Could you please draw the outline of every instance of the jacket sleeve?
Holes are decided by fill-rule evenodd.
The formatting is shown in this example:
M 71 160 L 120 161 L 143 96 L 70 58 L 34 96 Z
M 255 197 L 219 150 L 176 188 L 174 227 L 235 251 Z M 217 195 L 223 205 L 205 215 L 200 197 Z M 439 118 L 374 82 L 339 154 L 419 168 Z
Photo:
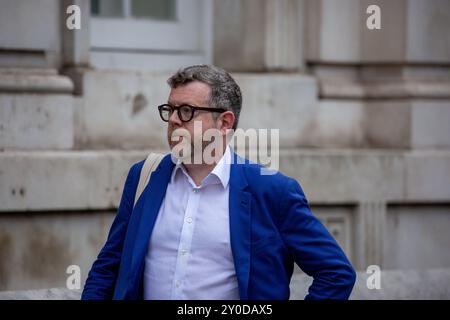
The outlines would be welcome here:
M 94 263 L 88 275 L 81 297 L 82 300 L 101 300 L 112 299 L 115 285 L 118 275 L 124 241 L 129 221 L 133 207 L 136 190 L 143 162 L 133 165 L 128 174 L 124 187 L 119 207 L 115 218 L 110 229 L 107 240 Z
M 312 213 L 302 189 L 298 182 L 293 179 L 289 179 L 285 191 L 280 209 L 280 231 L 284 241 L 298 266 L 307 274 L 314 278 L 305 300 L 330 299 L 348 299 L 353 288 L 356 278 L 356 274 L 351 264 L 343 251 L 329 232 L 322 224 Z

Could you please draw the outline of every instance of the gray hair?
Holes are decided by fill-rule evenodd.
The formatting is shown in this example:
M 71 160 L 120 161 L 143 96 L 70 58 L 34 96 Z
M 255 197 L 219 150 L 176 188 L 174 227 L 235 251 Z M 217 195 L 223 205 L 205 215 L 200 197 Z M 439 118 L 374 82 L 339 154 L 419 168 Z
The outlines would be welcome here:
M 188 82 L 197 81 L 207 84 L 211 87 L 210 106 L 216 108 L 222 108 L 233 112 L 235 116 L 235 121 L 232 128 L 236 130 L 242 105 L 242 97 L 240 88 L 228 72 L 218 67 L 210 65 L 194 65 L 179 70 L 166 81 L 172 89 L 190 83 Z M 213 115 L 216 119 L 219 115 L 214 113 Z

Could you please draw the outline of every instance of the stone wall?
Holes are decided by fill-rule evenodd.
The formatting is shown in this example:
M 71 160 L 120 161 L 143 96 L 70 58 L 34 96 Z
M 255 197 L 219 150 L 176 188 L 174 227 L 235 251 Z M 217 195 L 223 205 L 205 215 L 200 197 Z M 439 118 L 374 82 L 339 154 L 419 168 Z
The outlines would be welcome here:
M 166 100 L 169 89 L 164 80 L 179 66 L 200 62 L 217 64 L 230 70 L 242 88 L 244 104 L 240 122 L 241 128 L 280 129 L 280 170 L 300 181 L 316 215 L 322 220 L 344 249 L 357 269 L 363 271 L 372 263 L 386 269 L 426 271 L 431 268 L 450 268 L 450 257 L 448 253 L 450 217 L 450 43 L 446 37 L 450 32 L 450 2 L 446 0 L 429 2 L 417 0 L 388 1 L 326 0 L 228 0 L 196 2 L 204 18 L 203 37 L 196 52 L 117 49 L 114 54 L 94 47 L 90 38 L 90 0 L 67 1 L 47 0 L 30 4 L 0 0 L 0 87 L 0 291 L 65 287 L 67 265 L 79 265 L 84 279 L 105 238 L 118 203 L 129 167 L 146 156 L 149 151 L 167 152 L 165 128 L 154 107 Z M 72 32 L 65 27 L 65 7 L 73 2 L 81 7 L 83 28 Z M 382 15 L 382 30 L 369 30 L 365 27 L 366 9 L 369 4 L 379 4 Z

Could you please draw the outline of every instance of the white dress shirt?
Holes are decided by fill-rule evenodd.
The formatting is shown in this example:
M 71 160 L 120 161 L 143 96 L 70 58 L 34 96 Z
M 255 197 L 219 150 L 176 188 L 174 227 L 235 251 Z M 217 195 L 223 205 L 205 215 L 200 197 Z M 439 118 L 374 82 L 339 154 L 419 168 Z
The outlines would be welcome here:
M 229 209 L 229 188 L 231 153 L 229 145 L 223 156 L 208 176 L 203 179 L 201 185 L 197 187 L 183 165 L 177 164 L 174 168 L 167 188 L 165 197 L 161 205 L 150 240 L 145 260 L 144 279 L 144 299 L 178 299 L 201 299 L 224 300 L 239 299 L 239 292 L 230 242 Z

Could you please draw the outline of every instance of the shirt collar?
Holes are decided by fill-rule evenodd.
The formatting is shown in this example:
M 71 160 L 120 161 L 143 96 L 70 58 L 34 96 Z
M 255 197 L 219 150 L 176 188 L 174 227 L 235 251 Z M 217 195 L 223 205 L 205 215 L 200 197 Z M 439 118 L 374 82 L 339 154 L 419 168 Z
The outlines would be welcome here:
M 220 183 L 225 189 L 229 182 L 230 175 L 231 155 L 230 146 L 226 146 L 225 153 L 213 169 L 203 180 L 201 185 L 216 184 Z M 171 183 L 173 183 L 176 177 L 178 172 L 181 170 L 191 183 L 193 183 L 191 178 L 187 172 L 185 167 L 181 162 L 177 162 L 173 170 L 171 177 Z

